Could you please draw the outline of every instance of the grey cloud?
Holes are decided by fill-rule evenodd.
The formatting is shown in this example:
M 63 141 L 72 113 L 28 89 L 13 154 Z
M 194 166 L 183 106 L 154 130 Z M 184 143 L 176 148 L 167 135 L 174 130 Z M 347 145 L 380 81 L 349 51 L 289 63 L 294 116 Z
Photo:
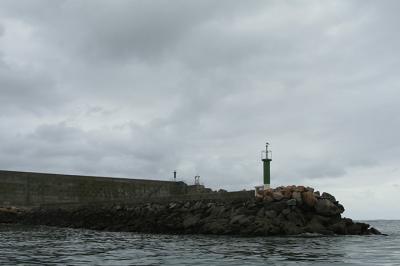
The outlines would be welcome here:
M 58 88 L 54 78 L 49 76 L 49 73 L 38 70 L 31 66 L 31 62 L 26 62 L 26 66 L 14 65 L 6 60 L 7 55 L 5 50 L 0 50 L 0 105 L 1 115 L 7 115 L 11 113 L 15 114 L 19 113 L 30 112 L 40 115 L 46 112 L 53 111 L 64 105 L 65 102 L 69 100 L 69 97 Z M 7 29 L 0 23 L 0 43 L 4 40 Z
M 25 70 L 13 69 L 0 61 L 0 88 L 1 92 L 0 103 L 1 107 L 0 108 L 4 113 L 12 112 L 17 113 L 23 111 L 23 110 L 33 112 L 39 114 L 52 110 L 57 109 L 67 101 L 69 97 L 57 90 L 56 85 L 52 80 L 40 73 L 32 73 L 35 71 L 29 70 Z
M 29 0 L 17 5 L 8 1 L 8 6 L 14 16 L 18 16 L 36 26 L 40 37 L 51 39 L 52 43 L 75 54 L 77 58 L 85 58 L 91 62 L 99 62 L 126 61 L 131 59 L 148 62 L 159 61 L 166 57 L 170 60 L 174 57 L 179 56 L 180 42 L 185 42 L 185 38 L 191 35 L 200 35 L 200 43 L 187 43 L 188 48 L 193 47 L 185 52 L 195 54 L 199 52 L 199 45 L 202 45 L 205 32 L 197 32 L 203 24 L 213 20 L 220 22 L 230 23 L 236 15 L 241 13 L 252 12 L 265 5 L 262 1 L 255 1 L 252 5 L 248 5 L 244 2 L 218 1 L 177 1 L 173 2 L 165 1 L 120 1 L 113 3 L 106 1 L 90 1 L 86 2 L 74 1 L 40 1 L 33 4 Z M 209 36 L 208 41 L 214 42 L 213 38 L 220 40 L 222 32 L 217 32 L 215 36 Z
M 160 178 L 160 173 L 164 179 L 171 169 L 170 165 L 176 165 L 177 158 L 173 154 L 173 144 L 165 146 L 166 142 L 162 140 L 163 132 L 156 132 L 150 136 L 148 131 L 140 127 L 132 127 L 127 137 L 121 139 L 119 130 L 111 130 L 104 132 L 99 130 L 91 131 L 85 131 L 63 123 L 57 124 L 46 124 L 38 126 L 33 133 L 11 137 L 3 136 L 3 141 L 11 138 L 11 142 L 5 142 L 2 150 L 7 153 L 0 157 L 3 168 L 8 168 L 35 171 L 59 172 L 60 168 L 69 173 L 77 173 L 108 175 L 117 175 L 127 177 L 138 177 Z M 158 167 L 154 167 L 154 162 L 158 163 Z M 169 149 L 170 153 L 164 152 Z
M 346 184 L 353 185 L 360 182 L 353 174 L 355 169 L 391 168 L 398 163 L 400 144 L 396 135 L 400 128 L 399 120 L 398 47 L 397 27 L 399 20 L 396 12 L 397 2 L 355 1 L 322 2 L 318 1 L 234 1 L 85 1 L 3 1 L 0 16 L 6 23 L 20 23 L 16 29 L 24 32 L 24 25 L 30 29 L 30 43 L 36 47 L 35 61 L 28 56 L 23 67 L 10 63 L 15 55 L 24 59 L 24 48 L 3 50 L 0 65 L 1 136 L 4 142 L 0 155 L 0 163 L 6 168 L 28 170 L 126 176 L 131 177 L 168 178 L 176 168 L 180 176 L 191 180 L 194 175 L 201 175 L 204 183 L 215 188 L 224 187 L 231 189 L 251 188 L 261 182 L 261 163 L 259 153 L 268 139 L 274 152 L 272 167 L 274 185 L 313 181 L 327 187 L 337 180 L 346 178 Z M 40 116 L 34 115 L 42 108 Z

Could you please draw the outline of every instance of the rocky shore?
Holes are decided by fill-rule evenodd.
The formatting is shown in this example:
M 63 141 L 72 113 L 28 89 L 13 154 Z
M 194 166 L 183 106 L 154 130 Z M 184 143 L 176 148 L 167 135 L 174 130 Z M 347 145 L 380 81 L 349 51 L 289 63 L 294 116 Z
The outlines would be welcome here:
M 321 194 L 313 189 L 300 186 L 287 186 L 265 191 L 251 199 L 226 201 L 210 200 L 201 200 L 158 203 L 148 203 L 135 205 L 127 204 L 90 205 L 75 207 L 52 208 L 46 207 L 28 209 L 6 208 L 0 208 L 0 223 L 16 223 L 34 225 L 42 225 L 100 230 L 157 233 L 190 234 L 213 234 L 259 236 L 282 235 L 295 235 L 307 233 L 314 233 L 326 235 L 358 235 L 381 234 L 378 230 L 364 223 L 355 222 L 348 218 L 342 218 L 341 215 L 344 211 L 344 207 L 331 195 L 327 193 Z

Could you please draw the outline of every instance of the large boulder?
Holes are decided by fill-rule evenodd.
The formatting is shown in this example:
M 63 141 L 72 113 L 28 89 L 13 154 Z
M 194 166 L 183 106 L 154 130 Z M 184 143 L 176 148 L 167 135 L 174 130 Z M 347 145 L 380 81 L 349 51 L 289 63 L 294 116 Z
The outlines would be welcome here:
M 274 210 L 269 210 L 265 211 L 265 214 L 264 214 L 266 218 L 271 219 L 276 218 L 277 216 L 277 212 Z
M 318 199 L 315 206 L 316 213 L 326 216 L 333 216 L 337 215 L 341 213 L 341 209 L 339 209 L 339 207 L 329 200 L 327 199 Z
M 314 194 L 310 191 L 307 191 L 302 193 L 302 200 L 305 205 L 309 207 L 314 207 L 316 205 L 317 201 L 317 200 Z
M 272 202 L 274 200 L 272 196 L 266 195 L 265 197 L 264 195 L 263 201 L 267 203 L 270 202 Z
M 224 219 L 218 219 L 220 220 L 213 221 L 209 223 L 204 224 L 203 229 L 202 227 L 202 232 L 206 234 L 224 234 L 228 233 L 228 227 L 226 226 L 228 221 Z
M 306 191 L 306 188 L 303 186 L 298 186 L 293 190 L 296 192 L 302 192 Z
M 336 202 L 336 198 L 332 195 L 326 192 L 323 192 L 321 196 L 321 198 L 330 200 L 330 201 L 335 203 Z
M 283 199 L 284 196 L 283 195 L 280 191 L 275 191 L 277 192 L 273 192 L 272 197 L 275 201 L 279 201 Z
M 297 226 L 303 226 L 305 223 L 305 219 L 303 215 L 299 212 L 296 212 L 292 211 L 286 215 L 286 219 Z
M 18 221 L 18 210 L 13 208 L 0 208 L 0 223 L 13 223 Z
M 235 224 L 244 226 L 250 223 L 251 222 L 248 216 L 244 215 L 236 215 L 232 217 L 230 221 L 230 224 Z
M 297 191 L 294 191 L 292 194 L 292 199 L 295 199 L 298 205 L 302 205 L 303 202 L 301 192 Z
M 309 222 L 305 228 L 306 231 L 310 233 L 316 233 L 326 235 L 330 235 L 334 234 L 334 232 L 325 227 L 325 226 L 316 220 L 313 219 L 313 220 Z
M 273 210 L 277 213 L 278 213 L 282 212 L 286 207 L 287 209 L 287 203 L 284 201 L 279 201 L 277 202 L 273 202 L 265 206 L 265 209 L 268 210 Z
M 356 222 L 349 226 L 348 225 L 347 232 L 350 234 L 354 235 L 358 235 L 369 234 L 368 230 L 369 226 L 369 224 L 362 223 Z
M 287 235 L 297 235 L 303 233 L 304 233 L 304 229 L 296 224 L 290 221 L 283 221 L 281 227 L 283 232 Z
M 183 226 L 185 229 L 195 226 L 199 223 L 200 219 L 200 215 L 193 216 L 191 215 L 187 217 L 186 217 L 183 222 Z
M 347 229 L 346 222 L 344 220 L 340 220 L 340 221 L 330 226 L 330 228 L 334 233 L 339 235 L 343 235 L 347 234 Z
M 288 186 L 290 187 L 287 187 L 283 189 L 282 190 L 281 192 L 283 196 L 283 198 L 288 199 L 290 199 L 292 195 L 292 192 L 294 188 L 293 186 Z
M 296 199 L 290 199 L 286 201 L 287 205 L 290 206 L 296 206 L 297 202 Z
M 222 217 L 224 212 L 228 211 L 222 206 L 219 206 L 215 205 L 209 208 L 211 209 L 208 210 L 211 217 Z

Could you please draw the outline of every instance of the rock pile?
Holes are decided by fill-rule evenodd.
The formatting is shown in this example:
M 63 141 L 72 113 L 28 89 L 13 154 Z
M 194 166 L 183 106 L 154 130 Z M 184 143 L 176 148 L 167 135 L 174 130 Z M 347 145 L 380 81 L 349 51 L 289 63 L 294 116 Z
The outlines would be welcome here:
M 253 199 L 230 201 L 205 200 L 197 201 L 157 203 L 149 203 L 138 205 L 117 204 L 106 206 L 84 206 L 73 208 L 40 208 L 11 214 L 0 211 L 0 222 L 13 222 L 77 228 L 84 228 L 100 230 L 145 232 L 154 233 L 197 234 L 226 234 L 254 236 L 285 235 L 294 235 L 306 233 L 353 235 L 380 234 L 378 230 L 371 228 L 368 224 L 355 222 L 350 219 L 340 217 L 344 210 L 343 206 L 331 194 L 315 192 L 312 188 L 300 186 L 290 186 L 267 190 Z

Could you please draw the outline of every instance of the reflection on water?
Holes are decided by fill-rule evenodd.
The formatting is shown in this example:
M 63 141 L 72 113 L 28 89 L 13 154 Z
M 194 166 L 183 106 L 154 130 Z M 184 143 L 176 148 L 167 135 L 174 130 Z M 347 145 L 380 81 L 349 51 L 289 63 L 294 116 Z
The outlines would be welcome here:
M 176 235 L 159 235 L 113 232 L 101 232 L 86 230 L 78 230 L 43 227 L 33 227 L 10 225 L 0 225 L 0 265 L 26 264 L 31 265 L 170 265 L 291 265 L 329 264 L 342 265 L 389 265 L 400 264 L 400 221 L 370 221 L 368 222 L 389 235 L 385 236 L 339 236 L 265 237 L 253 238 L 222 236 Z

